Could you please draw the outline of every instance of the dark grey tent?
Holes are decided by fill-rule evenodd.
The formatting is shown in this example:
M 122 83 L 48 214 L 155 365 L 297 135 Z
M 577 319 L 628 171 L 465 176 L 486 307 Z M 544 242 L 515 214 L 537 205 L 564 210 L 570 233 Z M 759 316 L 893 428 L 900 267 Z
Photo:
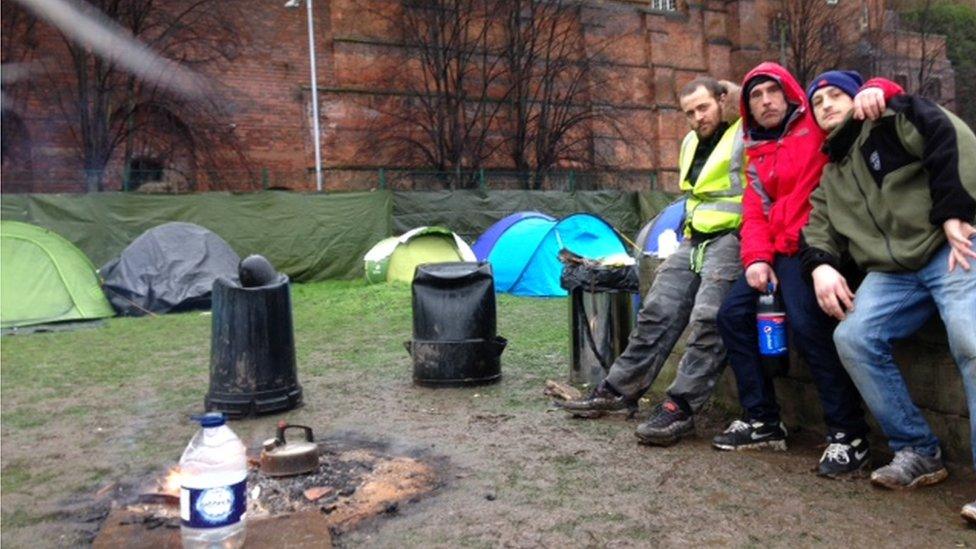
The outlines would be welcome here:
M 223 239 L 208 229 L 191 223 L 173 222 L 157 226 L 143 233 L 121 252 L 121 256 L 105 264 L 98 272 L 104 280 L 103 288 L 113 307 L 122 315 L 141 316 L 148 312 L 161 313 L 210 308 L 213 282 L 218 278 L 224 278 L 237 282 L 239 257 Z

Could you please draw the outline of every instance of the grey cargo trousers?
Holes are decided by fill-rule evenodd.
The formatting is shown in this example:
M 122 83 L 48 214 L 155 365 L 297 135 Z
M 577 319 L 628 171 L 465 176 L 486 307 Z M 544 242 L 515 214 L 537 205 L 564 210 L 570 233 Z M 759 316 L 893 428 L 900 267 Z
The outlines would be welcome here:
M 623 396 L 636 399 L 651 386 L 687 325 L 691 327 L 685 351 L 679 363 L 676 378 L 667 391 L 668 395 L 684 399 L 697 414 L 710 396 L 725 365 L 726 352 L 717 329 L 716 316 L 725 295 L 742 272 L 739 254 L 739 240 L 735 234 L 725 234 L 706 245 L 700 276 L 690 269 L 690 258 L 694 250 L 687 239 L 657 269 L 655 279 L 643 302 L 637 318 L 637 325 L 631 333 L 626 349 L 614 362 L 606 378 L 607 382 Z

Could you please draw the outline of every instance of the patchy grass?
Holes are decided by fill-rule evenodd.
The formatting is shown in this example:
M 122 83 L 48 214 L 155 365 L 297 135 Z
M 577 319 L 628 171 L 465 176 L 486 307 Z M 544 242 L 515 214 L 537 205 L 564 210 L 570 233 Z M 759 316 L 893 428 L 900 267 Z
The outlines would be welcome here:
M 510 340 L 502 360 L 503 378 L 499 384 L 465 389 L 429 389 L 412 384 L 412 364 L 401 343 L 411 338 L 411 299 L 408 285 L 366 285 L 352 280 L 292 286 L 293 312 L 299 379 L 306 393 L 303 407 L 285 413 L 233 422 L 232 429 L 254 448 L 271 434 L 278 419 L 315 426 L 317 435 L 350 432 L 433 457 L 443 465 L 444 485 L 434 497 L 405 506 L 398 514 L 342 536 L 343 545 L 384 547 L 607 546 L 778 546 L 799 538 L 801 545 L 875 545 L 897 539 L 904 546 L 951 546 L 969 535 L 958 523 L 958 506 L 972 496 L 970 475 L 905 497 L 873 490 L 868 483 L 828 483 L 809 472 L 821 450 L 801 442 L 784 455 L 712 452 L 706 438 L 726 422 L 700 418 L 701 437 L 667 448 L 649 448 L 634 443 L 634 422 L 617 417 L 594 421 L 573 420 L 550 409 L 541 389 L 546 378 L 565 378 L 568 372 L 567 300 L 498 297 L 498 333 Z M 100 329 L 4 337 L 0 342 L 2 452 L 0 456 L 0 543 L 12 547 L 57 547 L 82 545 L 99 523 L 87 517 L 95 492 L 112 483 L 130 487 L 159 475 L 176 462 L 195 428 L 187 417 L 201 410 L 208 385 L 211 316 L 188 313 L 140 319 L 111 319 Z M 660 397 L 651 394 L 644 410 Z
M 201 410 L 207 388 L 212 317 L 207 313 L 193 312 L 153 318 L 110 318 L 101 329 L 9 336 L 0 345 L 3 453 L 2 457 L 3 535 L 50 519 L 68 488 L 90 493 L 113 479 L 160 469 L 161 464 L 174 462 L 192 430 L 184 421 L 189 414 Z M 410 387 L 410 361 L 401 343 L 412 336 L 411 294 L 408 285 L 366 285 L 357 280 L 292 285 L 293 315 L 299 378 L 306 391 L 305 411 L 330 416 L 356 413 L 355 404 L 335 398 L 351 387 Z M 471 400 L 471 407 L 486 413 L 511 413 L 536 405 L 523 393 L 540 389 L 537 380 L 565 369 L 565 300 L 523 299 L 499 295 L 499 333 L 511 339 L 503 360 L 506 368 L 528 371 L 504 391 L 498 386 L 480 388 Z
M 32 526 L 50 518 L 50 515 L 42 515 L 32 514 L 26 511 L 22 508 L 18 508 L 9 514 L 5 509 L 0 516 L 0 526 L 5 530 L 12 528 L 19 528 Z

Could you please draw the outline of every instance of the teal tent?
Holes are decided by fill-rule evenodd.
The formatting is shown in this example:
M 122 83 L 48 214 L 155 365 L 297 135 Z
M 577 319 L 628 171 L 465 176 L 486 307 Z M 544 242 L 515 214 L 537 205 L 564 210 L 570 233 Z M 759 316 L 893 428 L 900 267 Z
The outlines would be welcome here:
M 597 259 L 612 255 L 627 253 L 627 245 L 616 231 L 605 221 L 596 215 L 585 213 L 576 213 L 559 220 L 540 214 L 520 216 L 501 230 L 490 228 L 477 242 L 479 250 L 487 251 L 487 258 L 493 267 L 496 291 L 525 296 L 563 296 L 568 293 L 560 286 L 559 281 L 563 265 L 558 259 L 558 252 L 564 248 L 588 259 Z

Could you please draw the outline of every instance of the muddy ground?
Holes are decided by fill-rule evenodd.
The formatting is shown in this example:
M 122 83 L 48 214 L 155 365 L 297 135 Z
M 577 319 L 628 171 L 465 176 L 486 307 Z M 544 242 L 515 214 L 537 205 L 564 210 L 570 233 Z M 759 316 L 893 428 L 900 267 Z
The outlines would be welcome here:
M 908 494 L 875 490 L 866 480 L 843 482 L 819 479 L 811 470 L 820 455 L 820 437 L 810 432 L 795 433 L 787 453 L 722 453 L 711 450 L 707 441 L 732 415 L 714 406 L 699 420 L 698 436 L 667 449 L 638 446 L 632 433 L 636 423 L 619 416 L 595 420 L 576 420 L 551 409 L 542 392 L 545 379 L 565 374 L 565 342 L 523 329 L 535 322 L 565 324 L 565 303 L 558 300 L 527 306 L 503 299 L 500 306 L 498 331 L 512 340 L 503 360 L 504 379 L 494 386 L 464 389 L 427 389 L 411 384 L 409 360 L 400 346 L 410 325 L 374 339 L 375 350 L 338 339 L 332 333 L 298 334 L 299 357 L 306 402 L 301 408 L 280 415 L 232 422 L 232 428 L 251 446 L 270 436 L 278 419 L 315 426 L 321 437 L 363 437 L 383 442 L 399 452 L 428 458 L 439 467 L 441 485 L 432 495 L 368 522 L 334 540 L 341 547 L 561 546 L 632 547 L 692 545 L 733 546 L 823 546 L 976 547 L 976 529 L 966 526 L 957 514 L 962 503 L 976 499 L 976 481 L 968 469 L 956 466 L 949 482 Z M 30 397 L 4 389 L 2 542 L 5 547 L 84 546 L 97 531 L 99 516 L 94 500 L 97 490 L 113 482 L 133 484 L 161 473 L 175 462 L 194 429 L 184 418 L 199 404 L 206 381 L 208 319 L 189 317 L 153 327 L 178 331 L 186 345 L 164 357 L 149 382 L 140 377 L 71 395 L 52 388 Z M 97 336 L 75 335 L 64 341 L 49 333 L 49 345 L 98 345 Z M 402 324 L 410 312 L 400 309 L 378 322 Z M 4 369 L 19 366 L 20 354 L 4 353 Z M 128 320 L 118 320 L 107 329 L 125 331 Z M 181 374 L 188 363 L 198 368 L 194 374 Z M 377 296 L 363 294 L 356 297 L 367 302 Z
M 963 525 L 957 516 L 959 504 L 974 495 L 973 479 L 960 470 L 949 483 L 913 493 L 890 493 L 873 489 L 866 481 L 842 482 L 821 480 L 809 471 L 819 456 L 814 435 L 799 436 L 788 453 L 729 454 L 712 451 L 705 438 L 719 427 L 714 421 L 698 427 L 701 436 L 665 450 L 637 445 L 631 432 L 635 424 L 620 417 L 600 420 L 571 420 L 558 411 L 548 411 L 543 397 L 528 395 L 538 408 L 513 414 L 500 411 L 491 402 L 506 392 L 507 383 L 488 389 L 432 391 L 394 382 L 386 390 L 366 395 L 368 388 L 347 379 L 341 408 L 329 410 L 296 410 L 288 418 L 393 443 L 403 453 L 440 458 L 443 485 L 431 496 L 415 504 L 401 506 L 397 516 L 383 516 L 334 540 L 341 546 L 558 546 L 573 545 L 622 547 L 694 545 L 872 545 L 912 547 L 976 547 L 976 531 Z M 78 514 L 70 511 L 58 520 L 4 533 L 4 544 L 13 547 L 83 543 L 88 525 L 73 523 L 86 518 L 83 502 L 75 502 Z M 277 417 L 233 425 L 244 438 L 258 439 L 272 430 Z

